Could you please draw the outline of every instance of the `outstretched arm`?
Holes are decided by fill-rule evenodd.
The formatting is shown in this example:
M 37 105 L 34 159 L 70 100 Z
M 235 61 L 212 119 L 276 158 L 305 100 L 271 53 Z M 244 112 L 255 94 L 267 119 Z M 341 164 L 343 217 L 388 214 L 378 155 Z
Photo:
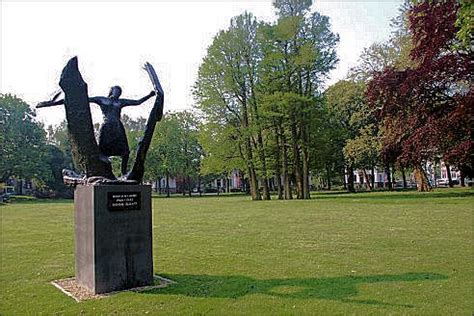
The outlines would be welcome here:
M 62 100 L 52 101 L 54 100 L 40 102 L 36 107 L 36 108 L 51 107 L 49 106 L 63 105 L 64 103 L 64 99 L 60 99 Z M 107 98 L 99 97 L 92 97 L 88 99 L 90 103 L 95 103 L 100 105 L 102 100 Z
M 129 106 L 134 106 L 142 104 L 144 102 L 150 98 L 156 95 L 156 93 L 155 91 L 151 91 L 149 94 L 138 100 L 122 99 L 119 100 L 122 102 L 122 107 Z
M 103 105 L 107 103 L 108 99 L 109 98 L 103 97 L 91 97 L 88 99 L 89 103 L 94 103 L 99 105 Z
M 48 107 L 53 106 L 60 105 L 64 104 L 64 99 L 60 99 L 62 100 L 54 101 L 44 101 L 37 104 L 36 108 Z

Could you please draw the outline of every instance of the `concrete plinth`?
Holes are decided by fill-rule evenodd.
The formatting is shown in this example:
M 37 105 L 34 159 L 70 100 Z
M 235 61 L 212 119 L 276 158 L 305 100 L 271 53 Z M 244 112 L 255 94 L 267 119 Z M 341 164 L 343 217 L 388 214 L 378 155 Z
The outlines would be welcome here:
M 77 283 L 94 293 L 104 293 L 153 284 L 152 238 L 151 187 L 144 185 L 78 185 L 75 190 L 74 202 L 75 208 L 75 252 L 76 274 Z

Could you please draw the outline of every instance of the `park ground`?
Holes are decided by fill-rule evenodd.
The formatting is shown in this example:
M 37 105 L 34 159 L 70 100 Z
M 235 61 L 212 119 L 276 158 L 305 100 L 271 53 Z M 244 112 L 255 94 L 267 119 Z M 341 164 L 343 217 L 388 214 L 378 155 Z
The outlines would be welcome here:
M 154 257 L 155 273 L 178 282 L 167 288 L 138 293 L 124 292 L 105 298 L 77 303 L 51 285 L 50 280 L 74 276 L 73 201 L 40 201 L 16 202 L 0 206 L 1 226 L 0 315 L 49 314 L 104 314 L 271 315 L 391 314 L 397 315 L 472 315 L 474 308 L 474 258 L 473 253 L 474 189 L 440 189 L 429 193 L 405 192 L 345 193 L 319 193 L 304 201 L 251 201 L 245 196 L 230 196 L 191 198 L 153 198 Z

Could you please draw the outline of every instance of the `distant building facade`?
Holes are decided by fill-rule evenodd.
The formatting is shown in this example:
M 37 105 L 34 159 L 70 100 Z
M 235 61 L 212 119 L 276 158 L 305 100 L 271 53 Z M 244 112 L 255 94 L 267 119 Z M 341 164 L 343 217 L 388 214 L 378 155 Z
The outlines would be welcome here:
M 372 170 L 366 170 L 364 175 L 364 170 L 358 169 L 354 170 L 354 184 L 359 187 L 367 186 L 367 178 L 370 182 L 374 182 L 374 188 L 382 188 L 387 186 L 388 180 L 387 173 L 379 168 L 375 167 L 372 175 Z M 448 167 L 443 161 L 437 162 L 439 163 L 428 162 L 423 166 L 431 186 L 435 187 L 440 186 L 444 186 L 448 184 Z M 448 166 L 451 173 L 451 179 L 455 185 L 460 183 L 462 173 L 453 166 Z M 403 187 L 403 180 L 400 176 L 392 174 L 391 177 L 392 184 L 396 187 Z M 406 175 L 407 187 L 416 187 L 415 180 L 411 172 L 407 172 Z M 346 169 L 345 180 L 346 184 L 348 181 L 348 174 Z

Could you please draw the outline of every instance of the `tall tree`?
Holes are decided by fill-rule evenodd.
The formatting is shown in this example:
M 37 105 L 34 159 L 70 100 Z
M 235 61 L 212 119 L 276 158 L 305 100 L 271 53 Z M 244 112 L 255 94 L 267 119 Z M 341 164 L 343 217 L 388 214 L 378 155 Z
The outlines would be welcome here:
M 472 154 L 473 150 L 472 131 L 470 127 L 470 120 L 473 114 L 472 102 L 473 96 L 472 83 L 471 56 L 456 44 L 456 35 L 458 30 L 455 24 L 459 8 L 458 2 L 454 0 L 439 2 L 419 2 L 409 9 L 409 23 L 414 45 L 410 55 L 416 66 L 401 71 L 389 67 L 370 82 L 367 95 L 370 104 L 377 109 L 385 131 L 383 147 L 383 151 L 400 151 L 397 161 L 414 168 L 419 190 L 428 190 L 429 186 L 422 166 L 424 161 L 434 159 L 437 154 L 441 153 L 445 161 L 472 170 Z
M 266 167 L 263 144 L 257 135 L 258 145 L 254 145 L 254 130 L 261 134 L 261 130 L 257 117 L 258 113 L 255 94 L 256 47 L 254 38 L 257 25 L 255 18 L 249 13 L 245 13 L 232 19 L 228 30 L 219 32 L 208 49 L 207 54 L 200 67 L 195 88 L 195 93 L 198 103 L 198 107 L 202 112 L 206 121 L 232 127 L 235 138 L 239 145 L 239 150 L 245 163 L 249 179 L 252 199 L 257 200 L 262 199 L 259 190 L 256 166 L 256 155 L 261 160 L 262 168 Z M 264 191 L 264 198 L 269 198 L 266 170 L 262 170 Z M 253 148 L 257 146 L 257 154 Z
M 156 179 L 164 177 L 166 181 L 166 188 L 167 196 L 170 196 L 169 178 L 178 176 L 183 163 L 183 157 L 180 133 L 180 125 L 176 116 L 169 113 L 167 113 L 155 130 L 150 147 L 146 164 L 147 173 L 145 176 L 150 179 Z
M 273 2 L 279 18 L 276 23 L 257 23 L 256 19 L 249 13 L 233 18 L 229 29 L 217 34 L 200 68 L 195 91 L 199 109 L 203 113 L 205 132 L 211 134 L 206 138 L 216 145 L 216 140 L 222 140 L 221 154 L 231 149 L 233 145 L 225 144 L 226 140 L 233 139 L 236 144 L 234 152 L 238 154 L 244 163 L 253 199 L 270 199 L 270 177 L 274 176 L 279 198 L 292 198 L 291 183 L 295 184 L 297 198 L 309 198 L 309 177 L 311 161 L 311 145 L 312 133 L 315 129 L 311 128 L 315 114 L 321 106 L 320 95 L 321 84 L 337 61 L 335 48 L 339 37 L 331 32 L 328 18 L 316 12 L 310 12 L 311 0 L 281 0 Z M 222 156 L 208 151 L 206 160 Z M 214 137 L 219 131 L 225 133 L 225 137 Z M 259 186 L 263 189 L 260 195 Z
M 329 113 L 334 118 L 335 124 L 332 128 L 340 129 L 342 138 L 344 139 L 344 146 L 350 140 L 355 139 L 360 134 L 360 130 L 366 127 L 370 122 L 369 117 L 370 117 L 364 94 L 365 92 L 365 85 L 362 81 L 341 80 L 328 88 L 325 93 L 326 100 Z M 345 160 L 345 167 L 347 174 L 347 190 L 351 192 L 355 192 L 353 175 L 354 169 L 358 166 L 354 165 L 355 159 L 350 155 L 345 155 L 352 158 Z
M 280 105 L 268 106 L 273 117 L 270 121 L 270 127 L 279 138 L 280 145 L 290 143 L 290 147 L 282 146 L 278 161 L 282 163 L 282 170 L 285 187 L 287 187 L 285 174 L 288 170 L 287 162 L 291 161 L 291 177 L 295 179 L 297 198 L 309 198 L 309 175 L 311 159 L 310 154 L 311 125 L 313 121 L 313 115 L 320 105 L 318 100 L 321 84 L 337 61 L 335 49 L 339 37 L 331 32 L 328 18 L 316 12 L 310 12 L 312 1 L 300 1 L 282 0 L 273 2 L 278 14 L 278 21 L 273 24 L 263 24 L 260 28 L 260 38 L 263 54 L 263 58 L 260 69 L 260 92 L 268 101 L 273 94 L 273 99 L 281 98 Z M 285 193 L 285 197 L 290 198 L 289 194 Z

